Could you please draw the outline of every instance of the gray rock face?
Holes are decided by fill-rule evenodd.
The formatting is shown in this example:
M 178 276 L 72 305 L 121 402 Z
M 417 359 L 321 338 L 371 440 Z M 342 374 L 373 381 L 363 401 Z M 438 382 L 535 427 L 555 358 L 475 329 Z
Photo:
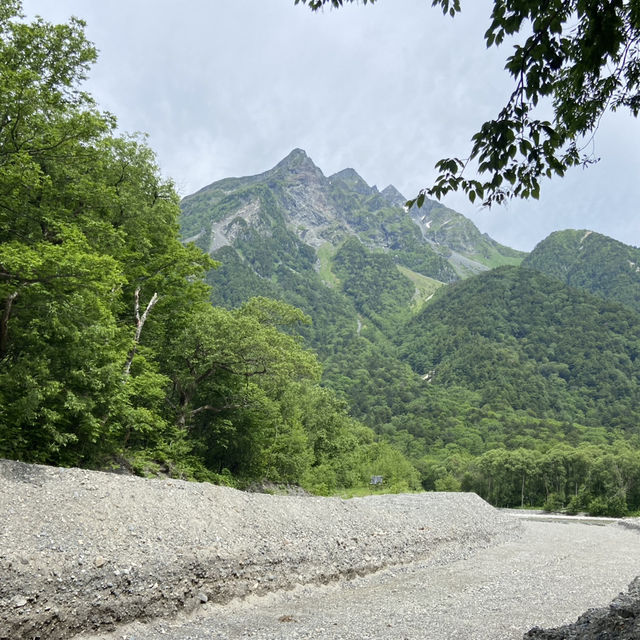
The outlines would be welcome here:
M 234 245 L 234 222 L 240 218 L 251 227 L 258 227 L 260 220 L 271 213 L 260 209 L 258 195 L 249 196 L 246 190 L 259 186 L 270 191 L 281 213 L 285 218 L 284 222 L 304 243 L 317 248 L 323 244 L 363 230 L 351 219 L 354 207 L 371 207 L 373 211 L 390 206 L 403 207 L 406 200 L 391 184 L 381 192 L 374 186 L 370 186 L 354 169 L 348 168 L 326 177 L 302 149 L 295 149 L 269 171 L 253 176 L 225 179 L 212 184 L 185 198 L 183 202 L 184 216 L 190 216 L 194 198 L 203 206 L 210 209 L 214 218 L 208 223 L 205 217 L 202 221 L 208 226 L 195 229 L 189 240 L 196 240 L 205 234 L 210 234 L 209 250 L 213 251 L 227 245 Z M 370 243 L 378 248 L 389 249 L 383 234 Z M 224 218 L 215 218 L 217 208 L 222 202 L 225 213 Z M 243 193 L 238 199 L 225 205 L 227 199 Z M 374 223 L 375 216 L 366 224 Z M 361 200 L 352 200 L 355 194 Z M 425 205 L 425 211 L 430 207 Z
M 524 254 L 502 246 L 478 230 L 471 220 L 427 198 L 422 208 L 405 209 L 406 198 L 390 184 L 381 193 L 376 186 L 371 186 L 351 167 L 326 177 L 303 150 L 295 149 L 270 170 L 256 175 L 219 180 L 184 198 L 181 204 L 182 210 L 181 224 L 184 237 L 212 254 L 224 247 L 230 246 L 243 254 L 242 243 L 245 238 L 252 244 L 266 239 L 272 252 L 273 244 L 268 241 L 277 230 L 277 247 L 296 242 L 315 250 L 327 244 L 337 247 L 348 237 L 355 236 L 368 248 L 373 250 L 409 252 L 410 256 L 403 256 L 408 268 L 416 267 L 416 254 L 424 253 L 430 266 L 423 262 L 420 273 L 448 283 L 485 269 L 487 260 L 496 265 L 521 260 Z
M 389 185 L 380 192 L 383 198 L 393 206 L 404 206 L 407 200 L 393 185 Z

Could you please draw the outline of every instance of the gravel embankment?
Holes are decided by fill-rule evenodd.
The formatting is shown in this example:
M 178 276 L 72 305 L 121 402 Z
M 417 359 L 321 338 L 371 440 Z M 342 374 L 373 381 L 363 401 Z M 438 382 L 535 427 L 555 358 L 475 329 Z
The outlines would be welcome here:
M 579 624 L 526 636 L 533 627 L 554 627 L 575 621 L 583 612 L 611 601 L 640 571 L 640 534 L 617 523 L 589 524 L 583 521 L 537 519 L 523 521 L 521 536 L 453 558 L 419 560 L 408 565 L 394 566 L 362 578 L 323 585 L 309 585 L 235 601 L 225 605 L 205 604 L 186 617 L 125 625 L 112 634 L 82 635 L 83 640 L 297 640 L 521 640 L 525 637 L 545 640 L 639 640 L 638 616 L 639 602 L 633 594 L 616 598 L 613 610 L 586 614 Z
M 152 480 L 74 469 L 61 469 L 0 460 L 0 640 L 67 638 L 82 631 L 106 631 L 125 621 L 171 616 L 210 603 L 223 603 L 238 597 L 365 575 L 384 567 L 417 561 L 442 564 L 478 549 L 517 538 L 522 526 L 472 494 L 431 494 L 380 496 L 350 500 L 249 494 L 222 487 L 171 480 Z

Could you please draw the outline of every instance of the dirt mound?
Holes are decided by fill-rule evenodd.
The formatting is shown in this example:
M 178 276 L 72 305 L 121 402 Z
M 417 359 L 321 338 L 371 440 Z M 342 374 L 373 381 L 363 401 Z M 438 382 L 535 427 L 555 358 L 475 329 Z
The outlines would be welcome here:
M 434 493 L 376 496 L 351 500 L 246 493 L 223 487 L 164 479 L 154 480 L 84 470 L 54 468 L 0 460 L 0 640 L 67 638 L 81 631 L 111 629 L 123 621 L 173 615 L 208 601 L 218 602 L 302 584 L 323 583 L 377 571 L 383 567 L 431 557 L 446 559 L 454 550 L 479 548 L 518 535 L 520 525 L 473 494 Z

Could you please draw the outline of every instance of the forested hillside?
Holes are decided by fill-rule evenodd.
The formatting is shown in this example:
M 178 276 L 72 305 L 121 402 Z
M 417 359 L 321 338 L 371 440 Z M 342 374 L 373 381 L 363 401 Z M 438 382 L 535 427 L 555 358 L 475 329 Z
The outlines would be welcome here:
M 587 508 L 595 499 L 591 512 L 615 512 L 623 497 L 637 508 L 639 496 L 635 485 L 640 477 L 638 410 L 640 371 L 640 316 L 629 309 L 566 286 L 555 280 L 522 268 L 503 267 L 440 291 L 432 303 L 408 323 L 396 339 L 404 360 L 423 376 L 428 387 L 424 395 L 432 404 L 424 419 L 409 422 L 405 431 L 429 443 L 422 476 L 431 474 L 432 486 L 472 488 L 497 504 L 557 502 L 566 504 L 573 495 L 573 508 Z M 394 430 L 392 438 L 399 442 L 406 439 L 403 430 Z
M 415 410 L 406 407 L 417 403 L 421 414 L 428 412 L 421 397 L 424 386 L 419 376 L 399 360 L 392 339 L 398 328 L 442 286 L 474 272 L 486 271 L 490 264 L 520 263 L 523 254 L 504 247 L 480 233 L 469 219 L 428 200 L 424 210 L 407 212 L 403 207 L 404 198 L 391 185 L 381 192 L 367 184 L 353 169 L 347 169 L 326 178 L 302 150 L 295 150 L 272 169 L 257 176 L 224 179 L 182 200 L 182 234 L 193 239 L 221 263 L 221 267 L 208 273 L 213 302 L 232 309 L 255 294 L 269 295 L 298 307 L 312 318 L 312 325 L 299 329 L 307 344 L 317 352 L 324 366 L 323 383 L 341 394 L 356 417 L 381 433 L 392 419 L 411 420 Z
M 597 233 L 585 230 L 566 230 L 553 233 L 537 245 L 524 261 L 523 265 L 554 277 L 571 286 L 585 289 L 604 298 L 619 302 L 640 312 L 640 249 L 628 245 Z
M 640 397 L 640 316 L 618 304 L 604 301 L 529 270 L 503 267 L 442 291 L 432 303 L 412 320 L 402 334 L 399 345 L 405 358 L 418 373 L 432 372 L 432 382 L 443 385 L 460 385 L 480 393 L 482 405 L 494 410 L 511 409 L 526 410 L 535 415 L 594 426 L 605 425 L 630 431 L 638 430 L 636 411 Z
M 181 243 L 178 226 L 179 200 L 171 182 L 162 179 L 153 154 L 142 139 L 117 134 L 115 117 L 102 112 L 81 84 L 97 55 L 78 19 L 62 25 L 22 21 L 19 2 L 8 2 L 0 15 L 0 456 L 41 463 L 109 468 L 114 466 L 242 485 L 258 479 L 300 483 L 320 493 L 367 483 L 372 473 L 384 473 L 392 489 L 417 487 L 417 472 L 400 454 L 347 414 L 347 407 L 329 390 L 318 386 L 320 367 L 316 355 L 303 345 L 296 331 L 311 322 L 298 308 L 267 298 L 238 295 L 233 310 L 212 306 L 203 275 L 218 264 L 194 245 Z M 282 248 L 306 266 L 313 264 L 308 247 L 301 243 Z M 270 274 L 268 261 L 257 255 L 264 265 L 263 278 Z
M 487 271 L 494 261 L 519 264 L 522 256 L 481 235 L 466 218 L 429 201 L 423 211 L 411 211 L 414 226 L 461 275 L 479 274 L 461 281 L 440 282 L 389 241 L 389 214 L 377 209 L 337 215 L 328 228 L 318 209 L 329 210 L 338 186 L 343 202 L 378 201 L 379 196 L 351 169 L 329 177 L 330 186 L 303 152 L 295 152 L 269 173 L 215 184 L 196 195 L 224 191 L 230 203 L 237 189 L 245 195 L 243 209 L 211 207 L 210 220 L 225 220 L 222 228 L 212 223 L 210 234 L 222 232 L 224 246 L 218 247 L 215 234 L 208 237 L 212 253 L 224 265 L 207 276 L 214 285 L 213 299 L 231 307 L 260 290 L 302 308 L 312 318 L 313 326 L 302 331 L 306 341 L 319 354 L 323 364 L 323 384 L 345 399 L 352 413 L 412 459 L 426 489 L 473 489 L 496 504 L 568 505 L 602 514 L 640 507 L 640 497 L 633 488 L 640 480 L 638 363 L 640 318 L 635 312 L 532 271 L 511 266 Z M 192 218 L 190 199 L 183 201 L 185 224 Z M 398 194 L 390 187 L 381 193 L 397 204 Z M 558 255 L 558 270 L 567 263 Z

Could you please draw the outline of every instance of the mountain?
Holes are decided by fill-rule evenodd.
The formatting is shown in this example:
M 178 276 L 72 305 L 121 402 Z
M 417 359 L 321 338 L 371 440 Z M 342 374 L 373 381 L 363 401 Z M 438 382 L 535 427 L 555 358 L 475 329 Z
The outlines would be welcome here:
M 402 359 L 427 380 L 433 390 L 463 389 L 468 394 L 470 407 L 475 406 L 475 412 L 460 407 L 454 413 L 467 424 L 467 438 L 474 425 L 482 439 L 495 438 L 482 428 L 482 417 L 502 416 L 499 428 L 503 433 L 517 416 L 533 423 L 537 420 L 565 422 L 567 433 L 572 423 L 612 431 L 619 428 L 638 435 L 640 396 L 640 315 L 623 306 L 567 286 L 554 279 L 524 268 L 501 267 L 438 291 L 432 302 L 410 320 L 396 339 Z
M 539 245 L 529 258 L 490 239 L 462 215 L 429 200 L 422 209 L 405 210 L 403 195 L 391 185 L 380 191 L 350 168 L 326 177 L 303 150 L 295 150 L 273 168 L 256 176 L 224 179 L 182 200 L 182 235 L 207 250 L 221 265 L 207 274 L 214 304 L 234 308 L 256 294 L 283 300 L 303 310 L 313 322 L 298 331 L 305 342 L 316 350 L 323 364 L 322 384 L 335 392 L 353 416 L 374 430 L 416 464 L 424 488 L 475 491 L 498 505 L 560 503 L 571 494 L 571 508 L 623 514 L 627 504 L 640 506 L 640 314 L 633 310 L 636 251 L 588 231 L 556 233 Z
M 220 268 L 209 273 L 206 280 L 213 286 L 212 302 L 234 308 L 252 296 L 261 295 L 283 300 L 300 308 L 313 318 L 313 325 L 304 330 L 304 338 L 323 358 L 344 347 L 345 340 L 362 336 L 377 341 L 380 337 L 367 334 L 375 329 L 384 332 L 432 295 L 438 287 L 487 266 L 467 256 L 484 258 L 489 241 L 469 221 L 465 257 L 442 242 L 429 239 L 404 206 L 405 198 L 392 184 L 381 191 L 367 183 L 354 169 L 348 168 L 326 177 L 302 149 L 295 149 L 272 169 L 258 175 L 217 181 L 182 200 L 181 224 L 183 237 L 204 249 L 221 263 Z M 452 228 L 466 224 L 463 216 L 450 212 L 456 218 Z M 505 248 L 503 259 L 510 262 L 514 259 Z M 462 260 L 474 267 L 460 270 Z
M 518 265 L 527 254 L 500 244 L 486 234 L 482 234 L 468 218 L 432 200 L 426 200 L 422 208 L 412 207 L 411 212 L 412 219 L 420 228 L 426 240 L 436 247 L 446 247 L 448 260 L 462 278 L 504 264 Z
M 583 288 L 603 298 L 617 301 L 640 312 L 640 249 L 588 230 L 565 230 L 553 233 L 538 244 L 522 264 L 527 267 L 554 277 L 571 286 Z
M 381 191 L 369 185 L 351 168 L 326 177 L 303 150 L 295 150 L 272 169 L 258 176 L 220 180 L 183 200 L 183 233 L 208 249 L 222 265 L 208 275 L 214 303 L 233 308 L 256 294 L 281 299 L 304 310 L 314 321 L 300 332 L 324 362 L 324 382 L 347 398 L 353 414 L 378 431 L 385 431 L 392 437 L 407 429 L 420 440 L 419 450 L 425 452 L 440 441 L 467 441 L 475 419 L 489 410 L 511 420 L 522 411 L 532 420 L 630 429 L 637 417 L 633 404 L 638 397 L 635 344 L 626 329 L 638 326 L 638 316 L 533 271 L 506 265 L 489 271 L 494 262 L 520 262 L 522 255 L 481 234 L 465 217 L 429 200 L 422 209 L 408 211 L 399 203 L 404 198 L 392 185 Z M 590 242 L 591 233 L 552 235 L 538 247 L 531 267 L 545 263 L 539 257 L 554 255 L 556 275 L 567 269 L 569 239 Z M 496 438 L 480 429 L 472 449 L 478 453 Z M 464 436 L 457 428 L 440 437 L 443 417 L 466 427 Z M 613 247 L 615 242 L 600 236 L 597 246 Z M 564 250 L 544 251 L 545 245 Z M 613 267 L 601 264 L 601 273 Z
M 229 178 L 213 183 L 182 201 L 182 236 L 197 243 L 221 263 L 207 275 L 214 304 L 235 308 L 256 294 L 279 299 L 300 308 L 312 318 L 312 324 L 299 330 L 307 343 L 317 351 L 324 364 L 324 383 L 338 390 L 348 401 L 355 416 L 377 429 L 394 416 L 408 415 L 404 404 L 422 395 L 424 384 L 408 365 L 399 361 L 390 337 L 441 286 L 489 266 L 473 260 L 473 256 L 486 261 L 489 248 L 506 261 L 520 260 L 512 252 L 479 233 L 472 223 L 449 209 L 449 236 L 432 239 L 414 219 L 415 211 L 408 212 L 404 206 L 406 199 L 392 184 L 381 191 L 367 184 L 354 169 L 348 168 L 326 177 L 303 150 L 296 149 L 270 170 L 256 176 Z M 439 208 L 430 202 L 426 203 L 440 228 Z M 449 240 L 456 241 L 455 250 L 446 245 Z M 463 259 L 472 267 L 459 269 Z M 456 235 L 454 229 L 464 229 L 465 233 Z M 458 240 L 464 234 L 464 247 Z
M 409 213 L 404 208 L 405 197 L 391 184 L 381 192 L 367 184 L 354 169 L 348 168 L 326 177 L 302 149 L 295 149 L 272 169 L 256 176 L 226 179 L 216 182 L 185 198 L 182 202 L 182 232 L 184 237 L 212 254 L 226 246 L 238 249 L 244 238 L 250 235 L 255 243 L 259 236 L 270 237 L 276 229 L 280 238 L 288 237 L 288 242 L 293 246 L 299 242 L 316 251 L 325 245 L 336 247 L 349 236 L 356 236 L 368 249 L 389 252 L 396 263 L 424 276 L 433 278 L 446 283 L 498 264 L 512 264 L 521 261 L 525 254 L 504 247 L 478 231 L 474 224 L 463 216 L 428 200 L 422 209 L 413 208 Z

